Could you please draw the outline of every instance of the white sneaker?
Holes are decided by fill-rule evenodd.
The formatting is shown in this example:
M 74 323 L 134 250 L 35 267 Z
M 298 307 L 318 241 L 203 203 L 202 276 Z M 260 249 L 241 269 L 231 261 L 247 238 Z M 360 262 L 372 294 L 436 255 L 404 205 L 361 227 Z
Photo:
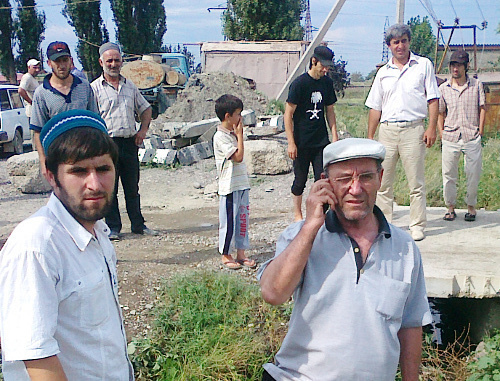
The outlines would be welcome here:
M 425 238 L 425 234 L 424 234 L 423 230 L 411 230 L 410 234 L 414 241 L 420 241 L 424 239 Z

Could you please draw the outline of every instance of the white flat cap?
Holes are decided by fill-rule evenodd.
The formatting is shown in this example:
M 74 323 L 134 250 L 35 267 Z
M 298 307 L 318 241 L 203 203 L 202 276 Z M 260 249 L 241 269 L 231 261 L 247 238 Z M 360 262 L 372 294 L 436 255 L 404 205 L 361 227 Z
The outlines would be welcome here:
M 384 145 L 372 139 L 358 138 L 347 138 L 330 144 L 325 147 L 323 151 L 323 169 L 326 169 L 329 165 L 337 162 L 360 158 L 371 158 L 384 161 L 386 151 Z

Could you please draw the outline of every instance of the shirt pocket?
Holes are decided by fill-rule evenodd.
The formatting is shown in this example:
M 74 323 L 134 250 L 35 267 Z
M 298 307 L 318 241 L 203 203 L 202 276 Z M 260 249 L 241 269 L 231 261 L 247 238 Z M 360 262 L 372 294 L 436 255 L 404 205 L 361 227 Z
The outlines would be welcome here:
M 107 290 L 110 286 L 103 271 L 96 271 L 86 275 L 77 281 L 79 289 L 78 292 L 80 296 L 80 317 L 81 325 L 85 327 L 95 327 L 105 323 L 109 318 L 109 298 L 106 293 L 112 290 Z
M 386 319 L 389 320 L 401 320 L 403 315 L 404 308 L 410 291 L 410 284 L 405 282 L 393 279 L 386 276 L 380 275 L 378 280 L 377 291 L 376 311 Z

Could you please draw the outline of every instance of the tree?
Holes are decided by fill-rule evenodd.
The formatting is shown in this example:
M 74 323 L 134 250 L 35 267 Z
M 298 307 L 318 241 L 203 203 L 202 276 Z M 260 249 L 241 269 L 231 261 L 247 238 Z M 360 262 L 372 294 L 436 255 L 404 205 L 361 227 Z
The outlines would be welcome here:
M 349 86 L 350 82 L 349 78 L 349 74 L 346 70 L 347 61 L 344 61 L 340 59 L 334 62 L 333 68 L 328 72 L 328 76 L 333 80 L 334 84 L 334 88 L 337 95 L 343 97 L 345 88 Z
M 358 72 L 353 72 L 355 73 L 350 74 L 349 79 L 353 82 L 362 82 L 364 81 L 364 77 L 363 77 L 362 73 Z
M 436 38 L 433 33 L 432 28 L 428 16 L 425 16 L 420 22 L 420 16 L 412 17 L 408 22 L 412 34 L 411 39 L 410 50 L 416 54 L 422 56 L 426 57 L 432 60 L 434 59 L 433 55 L 435 50 Z
M 9 0 L 0 0 L 0 69 L 10 83 L 17 84 L 17 79 L 13 54 L 12 49 L 14 34 L 11 6 Z
M 223 25 L 223 32 L 226 37 L 231 40 L 247 40 L 252 41 L 275 40 L 302 40 L 304 32 L 303 28 L 300 24 L 300 18 L 301 12 L 305 10 L 306 1 L 302 0 L 227 0 L 227 8 L 222 15 Z
M 45 25 L 46 18 L 44 11 L 36 11 L 36 4 L 35 0 L 17 0 L 18 5 L 17 18 L 15 25 L 16 38 L 18 45 L 18 54 L 15 60 L 17 69 L 18 71 L 22 72 L 26 71 L 26 63 L 30 58 L 35 58 L 43 62 L 43 54 L 40 49 L 40 45 L 44 37 Z
M 117 29 L 116 33 L 118 40 L 122 46 L 124 52 L 131 54 L 145 54 L 153 52 L 159 52 L 162 47 L 162 39 L 167 29 L 166 22 L 166 15 L 162 0 L 111 0 L 111 4 Z
M 83 66 L 83 69 L 88 72 L 89 78 L 91 80 L 97 77 L 101 71 L 101 68 L 98 61 L 99 55 L 98 50 L 100 45 L 109 40 L 109 35 L 100 15 L 100 1 L 90 2 L 86 2 L 75 0 L 65 0 L 65 5 L 62 12 L 70 25 L 74 28 L 76 36 L 78 37 L 77 54 Z

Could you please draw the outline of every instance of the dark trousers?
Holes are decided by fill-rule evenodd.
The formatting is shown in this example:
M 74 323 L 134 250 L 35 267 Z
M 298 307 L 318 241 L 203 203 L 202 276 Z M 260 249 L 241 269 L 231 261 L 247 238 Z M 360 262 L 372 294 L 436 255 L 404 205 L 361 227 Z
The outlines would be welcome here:
M 275 381 L 275 379 L 265 370 L 264 370 L 262 378 L 262 381 Z
M 307 181 L 310 163 L 312 164 L 315 181 L 319 180 L 321 178 L 321 174 L 323 170 L 323 147 L 318 148 L 306 149 L 299 149 L 297 152 L 297 156 L 293 163 L 294 175 L 295 175 L 291 190 L 292 194 L 296 196 L 302 195 Z
M 142 233 L 144 226 L 144 219 L 142 215 L 140 207 L 139 182 L 139 171 L 138 148 L 135 143 L 135 137 L 129 138 L 112 138 L 118 147 L 119 155 L 118 162 L 116 168 L 117 175 L 115 185 L 115 192 L 110 211 L 104 220 L 112 231 L 120 232 L 122 227 L 117 196 L 119 179 L 121 180 L 126 204 L 127 213 L 131 222 L 131 232 Z

